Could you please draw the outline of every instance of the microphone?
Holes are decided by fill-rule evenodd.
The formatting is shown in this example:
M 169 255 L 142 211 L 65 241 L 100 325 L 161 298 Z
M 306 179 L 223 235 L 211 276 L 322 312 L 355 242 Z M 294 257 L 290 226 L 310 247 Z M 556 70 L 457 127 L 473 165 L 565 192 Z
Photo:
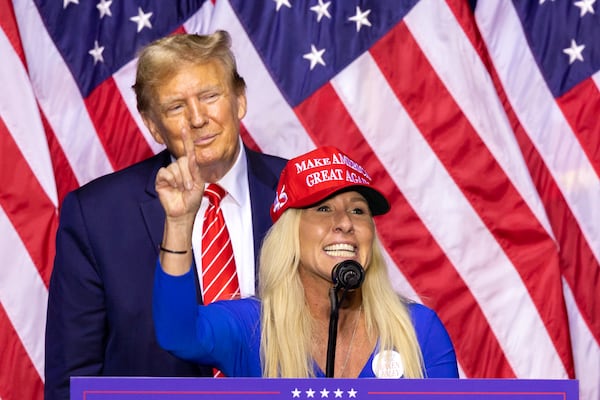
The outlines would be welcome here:
M 347 291 L 356 289 L 360 287 L 364 280 L 364 276 L 365 272 L 362 266 L 357 262 L 353 260 L 345 260 L 335 265 L 332 271 L 332 280 L 336 290 L 339 289 L 343 289 Z

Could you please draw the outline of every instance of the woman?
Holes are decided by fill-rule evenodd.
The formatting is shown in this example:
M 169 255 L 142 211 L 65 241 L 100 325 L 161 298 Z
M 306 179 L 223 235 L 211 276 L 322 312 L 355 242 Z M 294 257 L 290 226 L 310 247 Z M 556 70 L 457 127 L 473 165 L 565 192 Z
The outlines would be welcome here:
M 391 286 L 372 217 L 389 211 L 389 201 L 372 185 L 370 176 L 362 167 L 336 148 L 322 147 L 289 161 L 282 172 L 271 214 L 274 224 L 264 240 L 260 257 L 258 297 L 218 302 L 205 306 L 197 306 L 191 255 L 162 251 L 157 264 L 154 295 L 155 328 L 159 344 L 179 357 L 218 367 L 226 376 L 285 377 L 296 378 L 325 376 L 331 309 L 332 270 L 340 261 L 353 260 L 364 266 L 365 273 L 363 286 L 346 292 L 340 305 L 333 377 L 350 378 L 362 377 L 411 378 L 434 377 L 458 377 L 455 353 L 447 332 L 434 312 L 422 305 L 409 302 L 396 294 Z M 168 250 L 189 249 L 191 228 L 182 216 L 198 208 L 192 201 L 183 201 L 189 188 L 202 185 L 192 164 L 181 163 L 176 171 L 160 171 L 157 180 L 157 189 L 167 216 L 163 246 Z M 173 207 L 178 202 L 186 207 Z M 193 152 L 186 152 L 193 159 Z

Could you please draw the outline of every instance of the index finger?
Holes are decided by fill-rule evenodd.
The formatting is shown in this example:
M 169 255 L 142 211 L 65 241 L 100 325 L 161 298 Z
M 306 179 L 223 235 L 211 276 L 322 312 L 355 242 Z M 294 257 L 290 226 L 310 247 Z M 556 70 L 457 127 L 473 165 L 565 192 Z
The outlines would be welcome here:
M 193 140 L 192 139 L 188 127 L 182 124 L 181 131 L 181 137 L 183 145 L 184 155 L 188 156 L 188 160 L 194 159 L 194 164 L 195 162 L 195 156 Z
M 201 183 L 201 186 L 203 186 L 202 177 L 201 179 L 200 169 L 197 163 L 194 143 L 190 132 L 188 127 L 182 124 L 181 131 L 181 136 L 185 155 L 187 156 L 188 166 L 193 182 L 190 182 L 191 186 L 195 182 Z M 192 188 L 189 185 L 188 188 Z

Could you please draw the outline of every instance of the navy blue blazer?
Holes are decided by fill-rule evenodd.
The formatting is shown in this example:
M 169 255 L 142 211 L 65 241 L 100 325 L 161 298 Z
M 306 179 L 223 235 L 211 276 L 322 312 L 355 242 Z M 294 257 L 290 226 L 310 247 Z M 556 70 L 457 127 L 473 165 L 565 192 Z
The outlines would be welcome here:
M 212 370 L 177 358 L 160 348 L 156 342 L 152 317 L 152 292 L 155 266 L 164 226 L 164 212 L 155 190 L 155 178 L 159 169 L 172 161 L 167 150 L 125 169 L 97 179 L 68 194 L 63 202 L 56 242 L 56 256 L 50 282 L 46 330 L 45 367 L 45 400 L 69 399 L 69 376 L 212 376 Z M 279 175 L 286 161 L 280 158 L 255 152 L 246 148 L 253 226 L 255 255 L 257 260 L 261 242 L 272 223 L 268 210 L 274 199 Z

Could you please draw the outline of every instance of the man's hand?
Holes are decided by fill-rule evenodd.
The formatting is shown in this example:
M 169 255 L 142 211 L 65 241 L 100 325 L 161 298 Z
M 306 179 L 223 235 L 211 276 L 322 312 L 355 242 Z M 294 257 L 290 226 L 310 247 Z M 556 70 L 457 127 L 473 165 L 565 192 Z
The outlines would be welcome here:
M 193 221 L 202 201 L 205 183 L 201 177 L 199 165 L 198 167 L 194 150 L 194 144 L 189 131 L 187 127 L 183 127 L 181 131 L 181 136 L 183 143 L 185 155 L 181 157 L 167 167 L 159 169 L 156 179 L 155 186 L 161 203 L 166 213 L 167 219 L 176 220 L 187 220 L 191 219 Z
M 181 275 L 189 271 L 192 261 L 192 232 L 195 219 L 203 197 L 205 183 L 201 177 L 199 165 L 197 165 L 193 141 L 187 127 L 182 127 L 181 132 L 185 155 L 181 157 L 167 167 L 159 170 L 156 179 L 155 186 L 161 203 L 165 211 L 166 216 L 162 242 L 162 249 L 169 249 L 160 251 L 160 260 L 162 268 L 166 273 L 173 275 Z

